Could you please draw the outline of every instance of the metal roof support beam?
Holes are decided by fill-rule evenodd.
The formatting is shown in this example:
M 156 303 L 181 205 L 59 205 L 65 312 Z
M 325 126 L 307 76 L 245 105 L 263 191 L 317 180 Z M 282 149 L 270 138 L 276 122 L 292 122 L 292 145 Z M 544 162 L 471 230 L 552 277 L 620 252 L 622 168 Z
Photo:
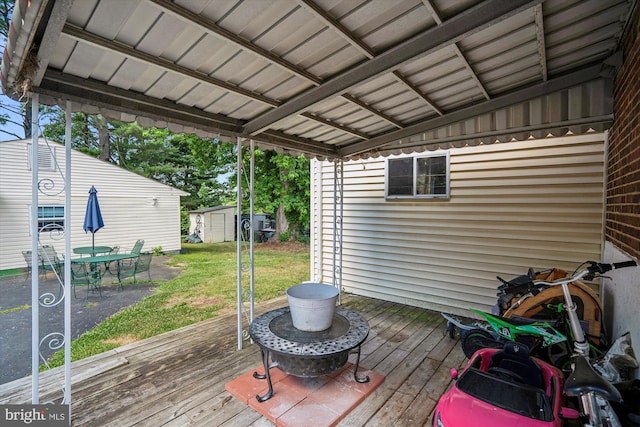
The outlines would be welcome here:
M 363 142 L 356 143 L 339 150 L 340 155 L 344 157 L 373 150 L 392 141 L 405 138 L 477 116 L 535 98 L 570 88 L 597 79 L 601 77 L 602 64 L 597 64 L 586 68 L 515 92 L 483 102 L 477 105 L 462 109 L 437 118 L 418 123 L 400 130 L 390 132 Z
M 152 98 L 145 95 L 110 87 L 102 83 L 73 77 L 49 70 L 46 74 L 40 87 L 34 88 L 40 94 L 59 103 L 61 99 L 69 100 L 80 103 L 89 103 L 99 109 L 113 110 L 132 115 L 145 117 L 159 122 L 180 124 L 186 127 L 196 126 L 204 131 L 220 133 L 230 139 L 241 134 L 241 122 L 228 117 L 206 112 L 186 106 L 182 107 L 166 100 Z M 320 156 L 332 158 L 337 156 L 337 151 L 329 147 L 322 146 L 314 141 L 289 135 L 275 131 L 269 131 L 259 135 L 255 140 L 294 151 L 301 151 Z
M 118 42 L 112 41 L 69 24 L 63 27 L 63 33 L 86 43 L 116 52 L 126 57 L 136 59 L 143 62 L 154 65 L 160 68 L 171 71 L 184 76 L 189 77 L 201 82 L 215 86 L 230 92 L 272 107 L 280 105 L 280 102 L 260 94 L 209 76 L 205 74 L 179 65 L 160 57 L 145 53 Z
M 539 57 L 540 64 L 541 68 L 541 72 L 543 81 L 547 81 L 548 77 L 547 72 L 546 49 L 545 37 L 544 30 L 544 20 L 543 16 L 542 5 L 538 5 L 534 8 L 535 20 L 535 25 L 537 41 Z
M 370 80 L 390 71 L 415 58 L 425 56 L 434 51 L 445 46 L 449 46 L 465 37 L 478 32 L 495 22 L 538 4 L 542 0 L 513 0 L 509 1 L 501 0 L 488 0 L 455 16 L 441 25 L 430 29 L 402 43 L 371 59 L 356 66 L 339 76 L 305 92 L 276 108 L 247 123 L 245 127 L 245 133 L 254 135 L 266 129 L 274 123 L 287 117 L 298 114 L 329 97 L 343 94 L 350 88 Z
M 47 20 L 46 29 L 41 42 L 38 52 L 38 70 L 33 80 L 33 86 L 38 86 L 41 82 L 50 60 L 50 56 L 53 52 L 69 14 L 71 7 L 73 4 L 73 0 L 61 0 L 55 2 L 51 13 Z
M 174 3 L 167 0 L 148 0 L 152 3 L 156 5 L 189 23 L 197 25 L 204 30 L 234 44 L 238 47 L 259 56 L 264 59 L 299 77 L 309 81 L 317 85 L 321 83 L 322 79 L 268 51 L 233 33 L 213 23 L 199 15 Z
M 219 129 L 232 132 L 240 132 L 241 122 L 222 115 L 204 112 L 196 108 L 181 106 L 169 101 L 149 97 L 142 94 L 109 86 L 100 82 L 71 76 L 49 70 L 45 75 L 41 86 L 33 90 L 56 98 L 63 98 L 94 105 L 100 108 L 113 108 L 129 114 L 141 115 L 162 120 L 181 122 L 206 126 L 206 128 Z
M 490 97 L 484 86 L 477 76 L 476 72 L 473 69 L 464 54 L 459 47 L 457 43 L 454 43 L 452 47 L 453 47 L 454 51 L 459 58 L 463 63 L 469 74 L 476 84 L 486 99 L 490 99 Z M 438 12 L 435 8 L 430 0 L 422 0 L 423 4 L 427 8 L 437 24 L 441 25 L 443 22 Z M 539 5 L 535 7 L 541 7 Z

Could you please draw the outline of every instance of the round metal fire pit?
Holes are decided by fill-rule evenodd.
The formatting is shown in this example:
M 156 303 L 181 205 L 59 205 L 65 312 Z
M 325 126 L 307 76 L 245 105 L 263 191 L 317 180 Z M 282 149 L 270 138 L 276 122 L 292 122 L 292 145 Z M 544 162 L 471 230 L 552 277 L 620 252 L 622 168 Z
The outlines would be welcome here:
M 357 374 L 360 352 L 359 347 L 369 334 L 369 322 L 356 312 L 338 307 L 334 315 L 331 327 L 321 331 L 303 331 L 294 327 L 288 307 L 283 307 L 266 313 L 258 317 L 250 325 L 250 336 L 261 348 L 265 370 L 265 374 L 254 373 L 254 377 L 269 380 L 269 392 L 264 396 L 256 396 L 260 402 L 272 397 L 272 388 L 269 372 L 270 368 L 276 366 L 287 374 L 300 377 L 315 377 L 329 374 L 344 366 L 351 351 L 358 347 L 358 358 L 355 365 L 354 376 L 357 382 L 367 382 L 369 378 L 358 378 Z M 269 357 L 273 363 L 269 365 Z

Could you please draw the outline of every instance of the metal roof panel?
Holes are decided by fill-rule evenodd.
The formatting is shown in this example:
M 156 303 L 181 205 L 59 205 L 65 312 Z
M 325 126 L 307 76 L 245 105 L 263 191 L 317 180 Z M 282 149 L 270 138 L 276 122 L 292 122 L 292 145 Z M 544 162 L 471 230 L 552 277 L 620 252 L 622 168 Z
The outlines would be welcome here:
M 455 135 L 466 140 L 479 140 L 472 135 L 484 135 L 492 117 L 519 117 L 493 122 L 505 134 L 516 124 L 532 133 L 561 128 L 569 120 L 574 128 L 603 125 L 603 115 L 610 114 L 610 92 L 598 90 L 603 99 L 595 102 L 588 84 L 602 81 L 603 60 L 615 52 L 631 4 L 625 0 L 401 0 L 393 2 L 386 0 L 155 0 L 116 2 L 109 0 L 82 0 L 63 8 L 62 3 L 32 0 L 14 28 L 19 33 L 11 36 L 0 76 L 5 91 L 18 99 L 29 84 L 42 93 L 43 102 L 53 103 L 71 100 L 73 108 L 190 131 L 205 135 L 227 132 L 227 137 L 242 135 L 266 144 L 319 155 L 354 156 L 404 144 L 425 143 L 423 136 Z M 546 115 L 527 121 L 524 110 L 540 112 L 533 99 L 544 99 Z M 32 46 L 36 46 L 40 68 L 22 67 L 30 58 Z M 573 104 L 590 104 L 570 107 L 574 115 L 565 114 L 569 89 Z

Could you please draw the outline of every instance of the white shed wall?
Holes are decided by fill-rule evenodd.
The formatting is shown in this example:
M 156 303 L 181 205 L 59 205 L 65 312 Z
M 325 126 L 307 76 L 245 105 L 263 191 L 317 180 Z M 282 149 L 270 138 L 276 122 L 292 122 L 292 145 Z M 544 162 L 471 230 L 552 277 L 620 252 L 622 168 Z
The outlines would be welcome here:
M 98 197 L 105 226 L 95 234 L 95 245 L 120 246 L 122 252 L 130 250 L 138 238 L 145 241 L 143 252 L 159 246 L 166 252 L 181 250 L 180 221 L 180 196 L 186 193 L 76 151 L 72 151 L 71 202 L 71 222 L 65 229 L 71 233 L 71 247 L 91 246 L 91 233 L 84 233 L 83 224 L 89 188 L 94 185 L 98 191 Z M 29 168 L 27 148 L 31 141 L 21 140 L 0 142 L 0 270 L 5 269 L 26 267 L 21 251 L 31 249 L 29 226 L 29 208 L 31 204 L 31 172 Z M 39 175 L 40 180 L 50 178 L 55 184 L 56 190 L 64 188 L 64 181 L 60 172 L 40 170 Z M 39 192 L 39 205 L 64 205 L 64 193 L 52 197 Z M 54 148 L 59 168 L 64 171 L 65 165 L 65 155 L 64 146 L 49 141 L 50 146 Z M 41 243 L 54 245 L 57 252 L 64 253 L 64 240 L 53 240 L 46 234 L 41 236 Z
M 342 282 L 344 291 L 402 303 L 468 315 L 467 307 L 489 310 L 496 300 L 497 275 L 508 278 L 525 273 L 528 267 L 540 268 L 559 267 L 572 271 L 582 261 L 601 258 L 603 236 L 604 134 L 595 134 L 451 149 L 451 196 L 449 200 L 385 200 L 385 158 L 348 162 L 344 164 Z M 332 283 L 333 238 L 334 164 L 315 162 L 312 171 L 314 193 L 312 221 L 321 221 L 319 226 L 312 227 L 312 274 L 316 280 Z

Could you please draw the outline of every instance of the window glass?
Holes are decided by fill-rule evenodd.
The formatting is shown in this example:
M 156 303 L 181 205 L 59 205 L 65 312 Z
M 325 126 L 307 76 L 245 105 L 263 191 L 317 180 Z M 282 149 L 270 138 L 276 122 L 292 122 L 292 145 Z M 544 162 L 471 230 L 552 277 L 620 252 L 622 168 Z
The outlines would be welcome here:
M 437 157 L 433 157 L 417 158 L 417 173 L 416 194 L 429 195 L 444 195 L 447 191 L 446 157 L 442 156 Z
M 449 196 L 449 158 L 448 153 L 444 155 L 430 155 L 411 157 L 396 158 L 387 160 L 386 181 L 386 198 L 440 198 Z
M 41 231 L 46 230 L 44 231 L 60 230 L 64 229 L 64 206 L 38 206 L 38 230 Z
M 389 159 L 388 164 L 388 195 L 392 196 L 407 195 L 413 195 L 413 158 L 405 158 L 401 159 Z

